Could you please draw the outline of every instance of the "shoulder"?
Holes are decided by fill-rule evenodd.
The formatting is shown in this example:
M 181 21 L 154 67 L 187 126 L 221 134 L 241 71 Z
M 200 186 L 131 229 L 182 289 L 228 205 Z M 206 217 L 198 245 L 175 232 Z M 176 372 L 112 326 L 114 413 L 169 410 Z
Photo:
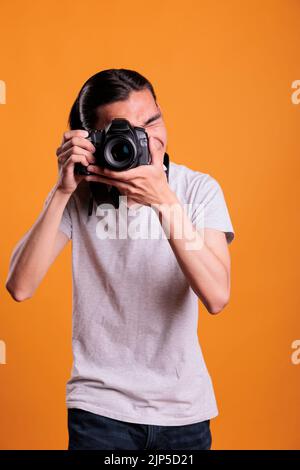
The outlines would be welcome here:
M 205 199 L 211 194 L 221 190 L 221 187 L 217 179 L 210 175 L 210 174 L 194 170 L 184 165 L 170 161 L 169 170 L 169 183 L 171 187 L 176 193 L 181 195 L 187 202 L 191 202 L 193 200 L 200 200 Z

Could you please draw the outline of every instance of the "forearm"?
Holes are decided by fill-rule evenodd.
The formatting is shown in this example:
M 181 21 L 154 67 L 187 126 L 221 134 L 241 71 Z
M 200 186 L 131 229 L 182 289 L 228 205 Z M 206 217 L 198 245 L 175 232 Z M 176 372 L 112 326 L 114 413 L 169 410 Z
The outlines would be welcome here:
M 34 224 L 14 248 L 10 261 L 9 272 L 6 283 L 6 287 L 12 295 L 17 298 L 25 298 L 30 297 L 37 287 L 48 270 L 58 229 L 64 209 L 71 195 L 63 193 L 54 186 L 46 203 Z
M 216 313 L 220 311 L 228 301 L 229 289 L 228 275 L 224 265 L 205 243 L 204 238 L 199 231 L 195 228 L 177 197 L 175 193 L 171 192 L 165 200 L 165 204 L 159 205 L 157 211 L 160 222 L 178 262 L 191 287 L 204 304 L 210 313 Z

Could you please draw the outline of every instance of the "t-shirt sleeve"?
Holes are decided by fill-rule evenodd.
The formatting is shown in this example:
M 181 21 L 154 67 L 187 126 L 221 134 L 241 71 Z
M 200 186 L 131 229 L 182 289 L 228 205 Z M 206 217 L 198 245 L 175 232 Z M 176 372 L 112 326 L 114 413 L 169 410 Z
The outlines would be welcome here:
M 70 207 L 71 209 L 71 204 L 72 196 L 71 196 L 68 201 L 68 202 L 65 207 L 62 216 L 61 221 L 59 225 L 58 229 L 67 235 L 70 240 L 72 237 L 72 221 Z M 54 191 L 54 189 L 52 189 L 48 195 L 45 202 L 44 207 L 47 205 Z
M 226 236 L 227 243 L 230 244 L 235 236 L 234 228 L 233 227 L 223 191 L 218 181 L 213 177 L 207 174 L 205 181 L 198 185 L 197 189 L 195 189 L 192 205 L 193 207 L 191 221 L 199 228 L 211 228 L 223 231 Z

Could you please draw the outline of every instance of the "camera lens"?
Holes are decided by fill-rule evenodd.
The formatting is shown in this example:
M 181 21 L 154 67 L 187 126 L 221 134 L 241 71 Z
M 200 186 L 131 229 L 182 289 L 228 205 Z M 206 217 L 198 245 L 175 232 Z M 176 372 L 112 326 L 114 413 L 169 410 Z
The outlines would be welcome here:
M 120 170 L 125 169 L 130 167 L 135 157 L 136 152 L 134 144 L 130 140 L 120 137 L 110 139 L 107 143 L 104 150 L 104 156 L 109 165 L 114 168 Z
M 127 143 L 119 142 L 112 147 L 111 152 L 112 155 L 115 160 L 119 162 L 124 162 L 124 160 L 127 160 L 131 155 L 131 145 L 130 147 Z

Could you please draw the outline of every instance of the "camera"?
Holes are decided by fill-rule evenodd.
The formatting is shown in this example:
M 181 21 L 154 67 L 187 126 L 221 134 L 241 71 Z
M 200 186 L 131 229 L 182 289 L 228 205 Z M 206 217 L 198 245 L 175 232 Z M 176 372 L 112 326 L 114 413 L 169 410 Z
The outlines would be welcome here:
M 92 142 L 96 149 L 94 153 L 96 160 L 94 164 L 103 167 L 116 171 L 121 171 L 126 170 L 143 165 L 147 165 L 151 163 L 151 159 L 148 141 L 148 136 L 144 128 L 132 126 L 128 120 L 121 118 L 115 118 L 103 130 L 89 130 L 89 136 L 86 138 Z M 81 175 L 89 175 L 93 174 L 87 170 L 85 166 L 80 163 L 76 163 L 74 167 L 74 173 Z

